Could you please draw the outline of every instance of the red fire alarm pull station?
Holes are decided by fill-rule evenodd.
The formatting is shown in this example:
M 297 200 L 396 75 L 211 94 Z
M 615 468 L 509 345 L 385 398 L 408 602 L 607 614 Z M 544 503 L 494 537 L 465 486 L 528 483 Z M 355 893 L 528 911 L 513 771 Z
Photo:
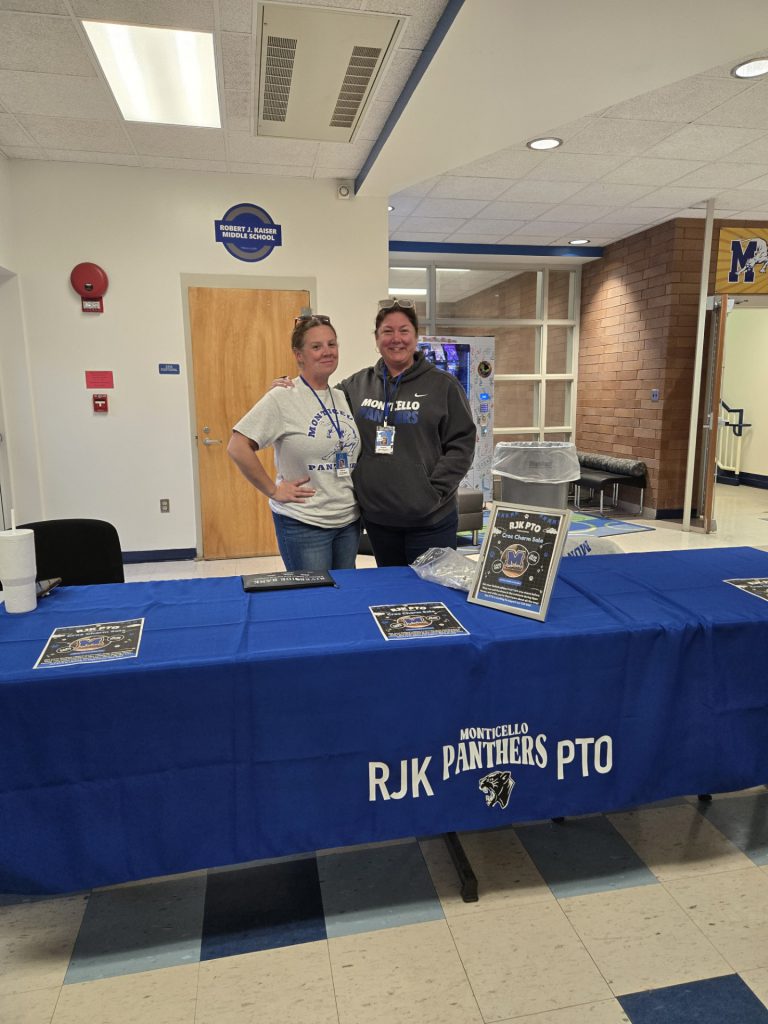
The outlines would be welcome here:
M 108 413 L 108 396 L 105 394 L 93 394 L 92 397 L 93 409 L 94 413 Z
M 83 312 L 103 312 L 103 298 L 109 284 L 106 272 L 100 267 L 94 263 L 84 262 L 74 267 L 69 278 L 73 288 L 81 297 L 82 307 Z

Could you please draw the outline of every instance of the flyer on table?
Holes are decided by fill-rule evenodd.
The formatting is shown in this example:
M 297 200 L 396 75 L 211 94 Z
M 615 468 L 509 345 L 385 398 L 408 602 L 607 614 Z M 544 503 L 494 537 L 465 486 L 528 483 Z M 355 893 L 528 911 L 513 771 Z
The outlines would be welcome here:
M 385 640 L 398 640 L 468 634 L 468 632 L 441 601 L 396 605 L 368 606 Z
M 129 620 L 73 626 L 59 627 L 53 631 L 34 668 L 49 667 L 132 658 L 138 655 L 144 622 L 143 618 Z

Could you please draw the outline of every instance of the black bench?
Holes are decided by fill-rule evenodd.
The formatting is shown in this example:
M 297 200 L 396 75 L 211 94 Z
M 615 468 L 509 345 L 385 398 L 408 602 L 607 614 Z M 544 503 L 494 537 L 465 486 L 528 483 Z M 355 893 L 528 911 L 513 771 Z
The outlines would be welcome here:
M 644 489 L 647 485 L 647 468 L 645 463 L 639 460 L 591 453 L 577 452 L 580 468 L 580 478 L 574 483 L 574 507 L 578 510 L 581 506 L 581 488 L 587 488 L 592 494 L 599 492 L 599 509 L 600 515 L 604 514 L 605 503 L 604 498 L 606 489 L 611 491 L 611 504 L 607 506 L 615 509 L 618 505 L 618 493 L 620 485 L 640 489 L 640 514 L 643 510 Z

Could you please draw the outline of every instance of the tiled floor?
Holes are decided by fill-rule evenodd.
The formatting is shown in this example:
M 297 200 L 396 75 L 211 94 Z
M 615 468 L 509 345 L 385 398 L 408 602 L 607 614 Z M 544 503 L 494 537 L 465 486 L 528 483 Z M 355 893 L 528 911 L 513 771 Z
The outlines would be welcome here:
M 533 1024 L 768 1024 L 768 789 L 763 787 L 701 803 L 693 796 L 613 814 L 534 823 L 462 837 L 481 889 L 478 904 L 463 904 L 449 854 L 441 838 L 416 839 L 213 870 L 55 898 L 0 897 L 0 1024 L 376 1024 L 479 1024 L 510 1021 Z M 654 531 L 615 538 L 625 551 L 745 544 L 768 547 L 768 492 L 723 487 L 718 498 L 719 533 L 711 538 L 654 522 Z M 128 579 L 231 574 L 282 567 L 278 560 L 128 566 Z

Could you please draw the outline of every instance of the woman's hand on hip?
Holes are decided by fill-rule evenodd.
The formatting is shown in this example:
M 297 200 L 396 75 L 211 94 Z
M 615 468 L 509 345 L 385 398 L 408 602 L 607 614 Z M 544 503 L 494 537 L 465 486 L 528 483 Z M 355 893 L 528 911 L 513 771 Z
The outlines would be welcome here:
M 307 477 L 290 481 L 283 480 L 277 485 L 275 490 L 270 497 L 274 500 L 280 503 L 304 503 L 310 498 L 314 496 L 317 491 L 313 488 L 305 486 L 311 478 Z

